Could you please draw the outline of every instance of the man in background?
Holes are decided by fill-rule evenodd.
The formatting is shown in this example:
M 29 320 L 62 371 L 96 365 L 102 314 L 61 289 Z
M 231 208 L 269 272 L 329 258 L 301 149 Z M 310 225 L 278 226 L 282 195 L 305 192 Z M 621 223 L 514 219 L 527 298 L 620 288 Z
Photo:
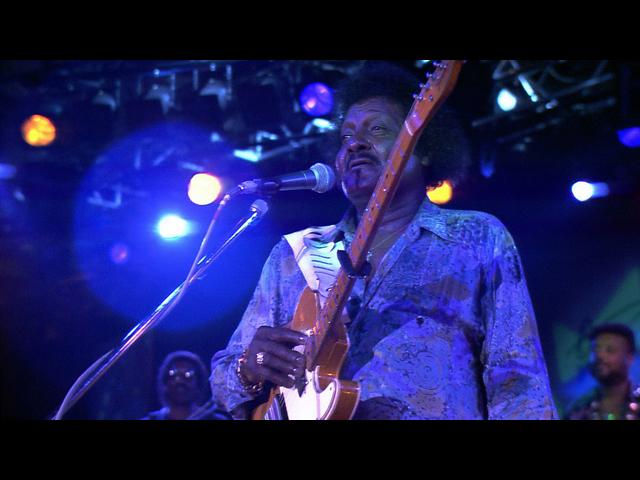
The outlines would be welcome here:
M 564 419 L 575 420 L 638 420 L 640 416 L 639 406 L 640 402 L 640 385 L 633 385 L 630 376 L 630 369 L 634 359 L 636 348 L 633 331 L 625 325 L 619 324 L 606 324 L 595 328 L 589 335 L 591 343 L 591 357 L 589 365 L 590 372 L 598 382 L 598 386 L 569 407 Z
M 159 410 L 151 412 L 142 420 L 223 420 L 230 418 L 226 415 L 205 402 L 209 396 L 208 383 L 208 374 L 204 364 L 198 355 L 188 351 L 177 351 L 169 354 L 164 360 L 159 370 L 157 381 L 158 395 L 163 407 Z

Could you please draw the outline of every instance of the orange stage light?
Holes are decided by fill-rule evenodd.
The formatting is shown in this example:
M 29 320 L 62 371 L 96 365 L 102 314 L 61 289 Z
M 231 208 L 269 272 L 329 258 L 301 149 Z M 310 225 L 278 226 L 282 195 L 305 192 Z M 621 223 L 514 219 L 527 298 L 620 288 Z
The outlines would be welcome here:
M 31 115 L 22 125 L 21 130 L 23 138 L 29 145 L 36 147 L 46 146 L 51 144 L 56 139 L 56 127 L 50 119 L 41 115 Z

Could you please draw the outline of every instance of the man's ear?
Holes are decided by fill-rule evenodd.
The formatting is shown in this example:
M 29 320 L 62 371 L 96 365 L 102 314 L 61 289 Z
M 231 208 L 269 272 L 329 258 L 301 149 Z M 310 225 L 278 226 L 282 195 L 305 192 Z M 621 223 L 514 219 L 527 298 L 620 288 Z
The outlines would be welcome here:
M 628 367 L 629 369 L 633 363 L 635 359 L 634 357 L 635 357 L 633 353 L 629 352 L 626 357 L 626 363 Z

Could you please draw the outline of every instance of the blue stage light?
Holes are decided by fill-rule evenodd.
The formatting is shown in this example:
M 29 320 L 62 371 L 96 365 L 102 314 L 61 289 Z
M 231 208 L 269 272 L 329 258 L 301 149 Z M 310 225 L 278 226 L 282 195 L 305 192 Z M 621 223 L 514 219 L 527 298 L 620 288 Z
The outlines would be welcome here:
M 597 182 L 593 183 L 584 181 L 579 181 L 572 184 L 571 190 L 574 197 L 579 201 L 583 202 L 593 198 L 603 197 L 608 195 L 610 191 L 608 184 L 603 182 Z
M 177 239 L 183 237 L 189 233 L 189 225 L 187 221 L 179 216 L 174 214 L 162 216 L 157 225 L 157 232 L 163 239 L 170 240 Z
M 333 108 L 333 92 L 328 86 L 322 83 L 312 83 L 303 89 L 300 95 L 300 104 L 303 110 L 308 114 L 312 116 L 320 116 L 325 115 L 331 112 Z
M 503 88 L 499 93 L 497 97 L 497 103 L 501 110 L 505 111 L 510 111 L 514 109 L 517 104 L 517 100 L 515 96 L 507 89 Z
M 640 147 L 640 127 L 632 127 L 617 131 L 619 141 L 624 145 L 630 148 L 636 148 Z

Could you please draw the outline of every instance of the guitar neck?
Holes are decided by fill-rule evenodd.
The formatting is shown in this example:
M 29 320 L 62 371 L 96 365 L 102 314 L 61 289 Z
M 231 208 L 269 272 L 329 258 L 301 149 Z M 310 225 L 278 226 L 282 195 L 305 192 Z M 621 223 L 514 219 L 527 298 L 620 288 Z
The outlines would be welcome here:
M 358 225 L 352 242 L 348 250 L 348 254 L 355 269 L 360 269 L 365 262 L 375 234 L 378 229 L 384 214 L 392 200 L 400 181 L 400 175 L 409 159 L 421 132 L 410 132 L 405 123 L 392 149 L 386 168 L 382 174 Z M 356 280 L 355 278 L 349 278 L 344 270 L 340 269 L 335 282 L 317 320 L 307 353 L 314 361 L 332 325 L 339 319 Z
M 385 212 L 389 206 L 399 185 L 401 175 L 425 127 L 453 89 L 463 62 L 457 61 L 446 61 L 438 66 L 438 71 L 426 85 L 421 85 L 422 89 L 416 98 L 389 155 L 389 159 L 358 225 L 354 238 L 347 253 L 355 270 L 359 271 L 365 262 L 375 234 L 379 227 Z M 341 267 L 335 282 L 317 319 L 306 349 L 307 358 L 313 366 L 329 332 L 334 324 L 339 321 L 356 279 L 351 279 Z

